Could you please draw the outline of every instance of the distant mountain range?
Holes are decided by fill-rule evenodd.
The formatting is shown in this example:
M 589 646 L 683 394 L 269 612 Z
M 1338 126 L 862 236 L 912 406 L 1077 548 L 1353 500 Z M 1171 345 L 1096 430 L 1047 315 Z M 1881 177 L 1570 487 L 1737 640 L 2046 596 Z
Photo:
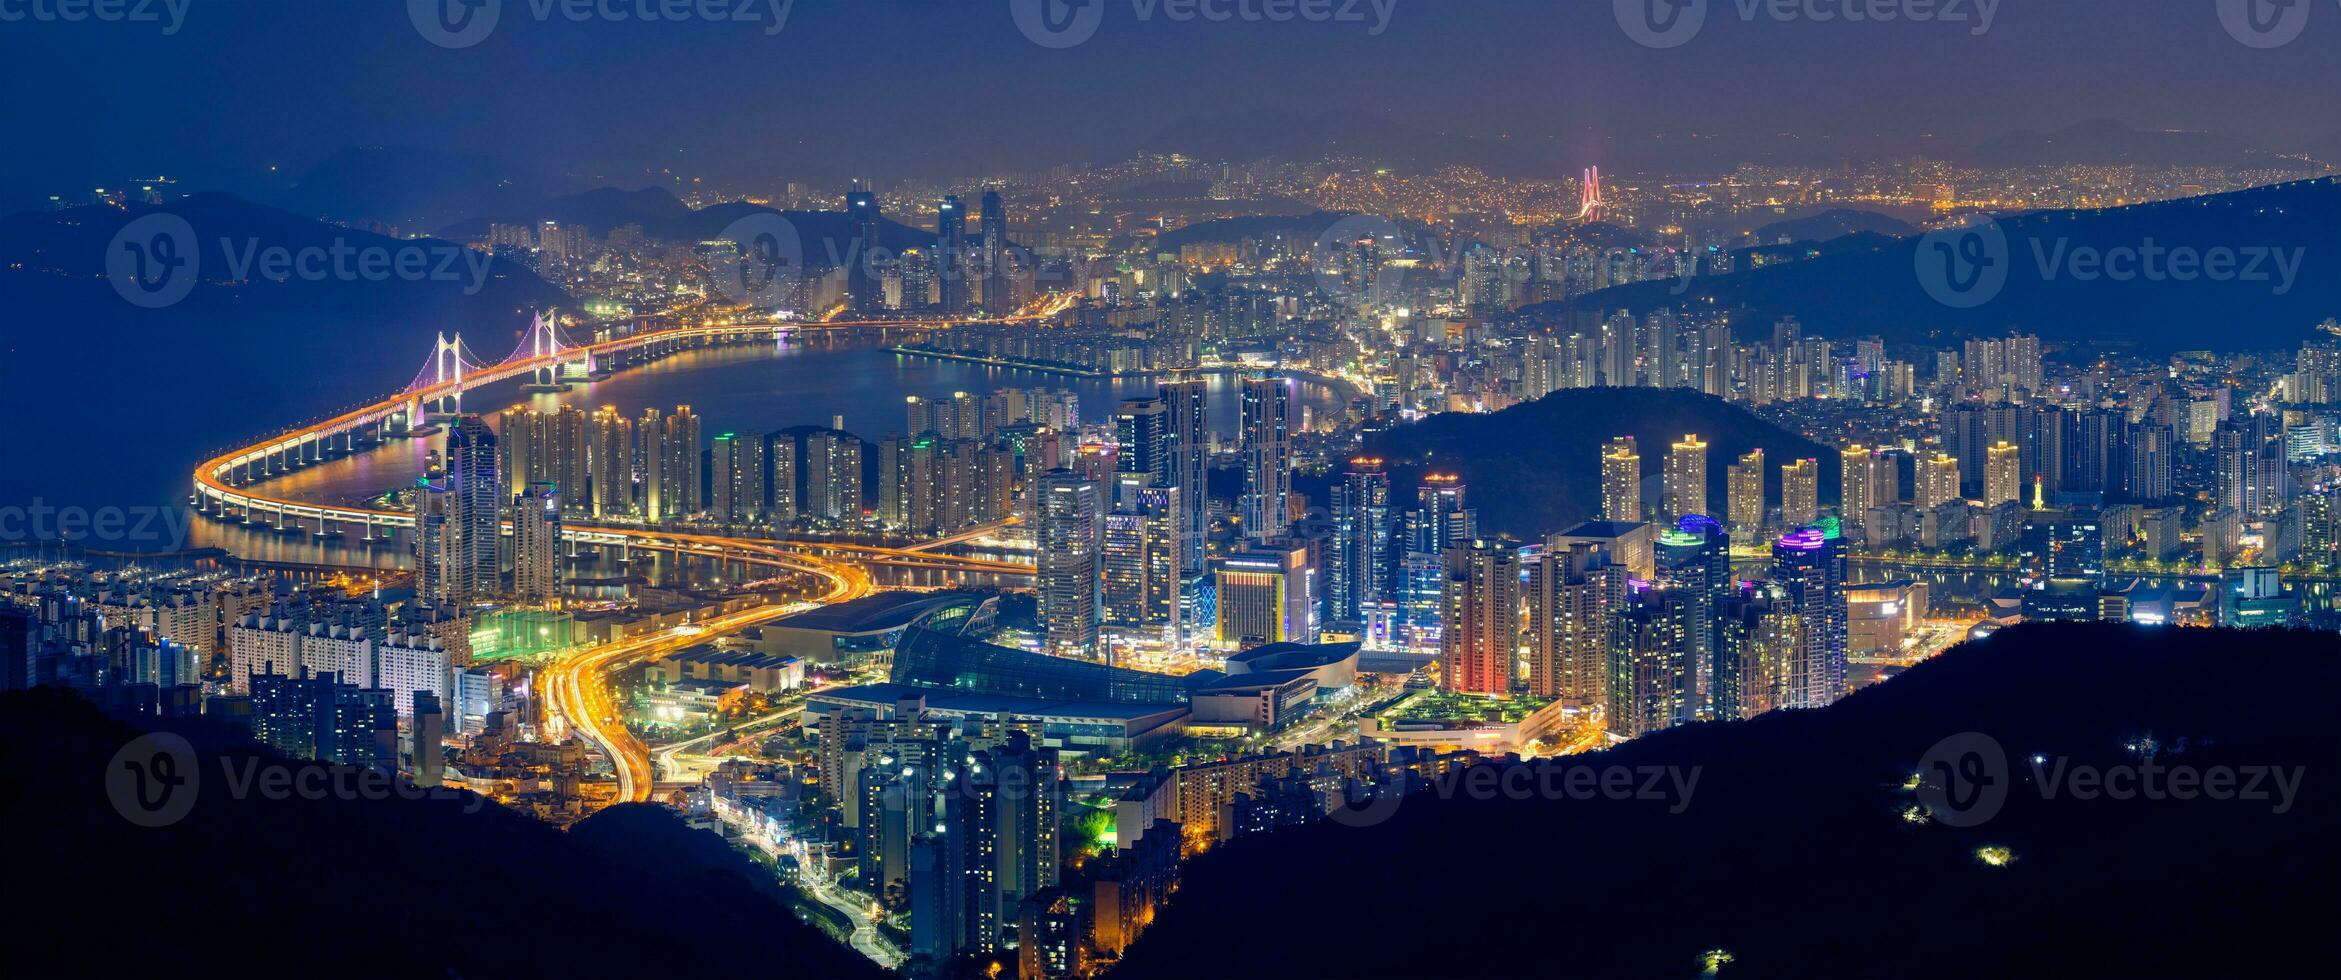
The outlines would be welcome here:
M 1796 316 L 1813 333 L 1836 337 L 1879 335 L 1891 342 L 1937 344 L 1963 337 L 2025 331 L 2058 341 L 2166 350 L 2200 348 L 2239 350 L 2296 346 L 2316 324 L 2341 314 L 2341 194 L 2341 179 L 2324 178 L 2224 194 L 2104 210 L 2035 212 L 2001 217 L 1980 234 L 1892 239 L 1846 254 L 1698 279 L 1683 296 L 1672 282 L 1637 283 L 1521 311 L 1526 317 L 1584 324 L 1608 311 L 1669 309 L 1736 312 L 1758 330 L 1781 316 Z
M 1500 764 L 1348 819 L 1282 829 L 1221 844 L 1183 867 L 1180 890 L 1114 970 L 1113 977 L 1694 977 L 2106 977 L 2287 976 L 2324 973 L 2331 946 L 2302 911 L 2327 907 L 2341 866 L 2341 781 L 2332 770 L 2331 718 L 2341 686 L 2341 638 L 2325 633 L 2056 624 L 2020 626 L 1962 646 L 1828 707 L 1669 730 L 1508 777 Z
M 1837 454 L 1723 401 L 1687 389 L 1597 388 L 1560 390 L 1537 401 L 1492 414 L 1442 413 L 1368 437 L 1364 453 L 1384 459 L 1393 471 L 1394 487 L 1413 487 L 1427 472 L 1461 475 L 1484 530 L 1530 542 L 1600 515 L 1600 454 L 1607 441 L 1619 435 L 1636 437 L 1646 478 L 1661 474 L 1669 445 L 1690 433 L 1708 442 L 1709 510 L 1722 511 L 1728 466 L 1753 448 L 1766 450 L 1767 499 L 1779 501 L 1779 467 L 1802 457 L 1821 460 L 1820 492 L 1829 500 L 1837 490 Z
M 2303 170 L 2303 164 L 2242 141 L 2210 132 L 2139 130 L 2113 119 L 2088 120 L 2053 132 L 2015 131 L 1987 141 L 1952 158 L 1978 167 L 1999 168 L 2075 165 L 2122 165 L 2167 167 L 2260 167 Z

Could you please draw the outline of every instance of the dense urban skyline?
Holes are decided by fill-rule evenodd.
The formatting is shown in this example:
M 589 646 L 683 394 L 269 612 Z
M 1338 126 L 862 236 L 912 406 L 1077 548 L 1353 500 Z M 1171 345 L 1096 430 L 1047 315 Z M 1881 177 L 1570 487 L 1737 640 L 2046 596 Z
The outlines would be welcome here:
M 0 662 L 0 862 L 33 882 L 6 935 L 26 975 L 896 976 L 924 980 L 1194 976 L 2301 975 L 2327 960 L 2321 934 L 2284 924 L 2333 905 L 2341 786 L 2325 768 L 2341 654 L 2341 123 L 2330 101 L 2341 10 L 2280 0 L 2169 5 L 1981 0 L 1484 0 L 1023 0 L 797 5 L 791 0 L 420 0 L 372 5 L 0 2 L 11 117 L 45 149 L 0 164 Z M 1430 942 L 1459 913 L 1513 924 Z

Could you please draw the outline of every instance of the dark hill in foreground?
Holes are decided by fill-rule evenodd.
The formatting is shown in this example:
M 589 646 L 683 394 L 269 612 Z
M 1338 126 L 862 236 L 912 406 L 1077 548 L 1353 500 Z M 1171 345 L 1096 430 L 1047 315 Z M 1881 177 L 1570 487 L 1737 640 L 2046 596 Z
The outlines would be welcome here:
M 1827 709 L 1675 730 L 1579 760 L 1591 765 L 1697 768 L 1695 791 L 1678 814 L 1665 802 L 1409 798 L 1387 821 L 1363 828 L 1324 823 L 1227 844 L 1191 864 L 1173 904 L 1131 950 L 1115 977 L 1694 976 L 1706 950 L 1730 951 L 1720 977 L 2285 976 L 2328 973 L 2324 920 L 2340 895 L 2341 841 L 2330 832 L 2341 810 L 2331 719 L 2341 699 L 2341 636 L 2071 625 L 2018 627 L 1953 651 Z M 2051 758 L 2044 770 L 2138 765 L 2134 744 L 2152 738 L 2156 767 L 2235 771 L 2240 789 L 2253 766 L 2283 766 L 2297 789 L 2284 813 L 2273 800 L 2075 799 L 2071 781 L 2051 800 L 2026 761 L 2035 752 Z M 1994 817 L 1971 828 L 1903 818 L 1915 797 L 1901 786 L 1940 739 L 1983 732 L 2005 748 L 2008 795 Z M 1979 847 L 2008 847 L 2015 862 L 1996 868 L 1978 859 Z
M 0 856 L 14 897 L 0 937 L 12 975 L 25 976 L 258 976 L 553 977 L 643 976 L 876 977 L 883 972 L 793 916 L 769 874 L 703 831 L 691 830 L 660 807 L 622 806 L 591 817 L 566 834 L 477 799 L 234 799 L 220 760 L 259 759 L 248 740 L 199 725 L 187 731 L 201 761 L 194 808 L 183 820 L 154 830 L 130 824 L 111 807 L 104 781 L 111 757 L 139 733 L 106 720 L 70 693 L 46 690 L 0 695 Z
M 1722 400 L 1684 389 L 1596 388 L 1559 390 L 1538 401 L 1491 414 L 1443 413 L 1378 434 L 1367 440 L 1366 453 L 1388 460 L 1394 471 L 1394 492 L 1410 501 L 1414 485 L 1425 472 L 1459 473 L 1487 531 L 1533 540 L 1599 514 L 1601 448 L 1616 435 L 1636 436 L 1646 479 L 1662 473 L 1667 447 L 1689 433 L 1707 440 L 1710 510 L 1722 510 L 1728 465 L 1755 447 L 1767 451 L 1767 499 L 1779 502 L 1779 466 L 1797 458 L 1821 460 L 1820 491 L 1827 500 L 1837 488 L 1837 455 Z

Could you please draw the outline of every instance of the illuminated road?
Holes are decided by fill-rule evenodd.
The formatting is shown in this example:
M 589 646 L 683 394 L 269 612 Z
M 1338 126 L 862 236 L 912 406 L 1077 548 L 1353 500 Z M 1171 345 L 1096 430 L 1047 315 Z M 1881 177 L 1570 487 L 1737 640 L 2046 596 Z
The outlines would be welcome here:
M 867 571 L 860 567 L 793 555 L 727 540 L 724 544 L 742 559 L 818 575 L 829 582 L 829 591 L 812 603 L 774 604 L 710 618 L 695 625 L 580 651 L 552 664 L 543 672 L 549 701 L 562 725 L 596 746 L 612 763 L 620 783 L 616 802 L 647 801 L 656 780 L 649 751 L 625 726 L 607 682 L 609 672 L 625 665 L 657 657 L 815 605 L 859 599 L 875 590 Z

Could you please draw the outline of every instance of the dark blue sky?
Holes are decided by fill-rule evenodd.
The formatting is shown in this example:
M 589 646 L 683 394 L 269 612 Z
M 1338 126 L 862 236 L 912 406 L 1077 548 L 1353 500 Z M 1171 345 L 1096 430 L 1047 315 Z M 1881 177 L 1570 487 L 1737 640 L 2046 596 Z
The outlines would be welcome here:
M 545 170 L 640 184 L 644 168 L 677 164 L 695 173 L 824 178 L 841 171 L 897 175 L 1114 157 L 1182 119 L 1238 113 L 1372 113 L 1422 127 L 1560 145 L 1556 158 L 1588 157 L 1603 137 L 1658 132 L 1784 133 L 1857 147 L 1902 147 L 1929 133 L 1961 143 L 2110 116 L 2140 127 L 2212 129 L 2273 148 L 2331 145 L 2341 130 L 2341 1 L 2315 0 L 2297 40 L 2263 51 L 2229 36 L 2212 0 L 1997 0 L 1989 31 L 1972 33 L 1981 0 L 1932 0 L 1967 23 L 1824 23 L 1741 13 L 1750 0 L 1709 0 L 1703 29 L 1682 46 L 1656 50 L 1631 40 L 1610 0 L 1395 0 L 1379 36 L 1374 0 L 1357 0 L 1358 22 L 1280 23 L 1183 21 L 1156 0 L 1100 0 L 1104 19 L 1092 40 L 1068 49 L 1042 48 L 1019 31 L 1008 0 L 795 0 L 778 36 L 759 23 L 572 21 L 540 0 L 501 0 L 496 28 L 478 45 L 452 50 L 429 43 L 410 21 L 407 0 L 126 0 L 185 7 L 185 23 L 167 37 L 161 23 L 0 22 L 0 72 L 13 151 L 0 160 L 0 203 L 160 170 L 223 186 L 274 163 L 298 171 L 337 148 L 362 144 L 416 145 L 530 161 Z M 1797 7 L 1836 11 L 1872 0 L 1798 0 Z M 48 8 L 59 0 L 0 0 L 0 12 Z M 1265 0 L 1212 0 L 1220 10 L 1257 9 Z M 765 17 L 781 0 L 732 0 Z M 632 10 L 649 0 L 595 0 Z

